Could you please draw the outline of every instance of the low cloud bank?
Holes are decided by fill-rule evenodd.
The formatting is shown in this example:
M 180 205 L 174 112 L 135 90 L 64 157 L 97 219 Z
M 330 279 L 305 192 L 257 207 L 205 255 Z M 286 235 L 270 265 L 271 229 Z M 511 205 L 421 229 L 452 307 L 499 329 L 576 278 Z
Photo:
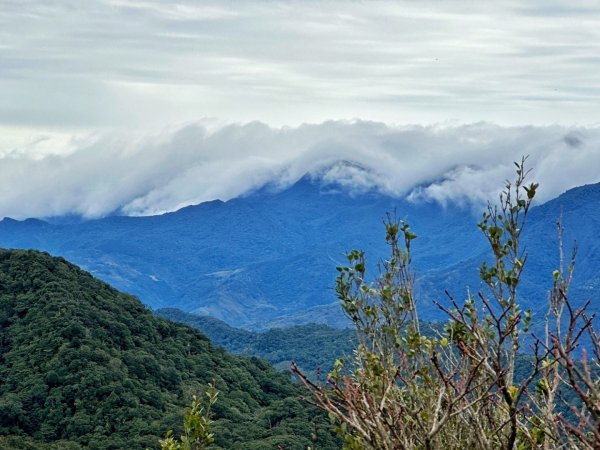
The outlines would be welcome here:
M 380 123 L 357 121 L 332 121 L 319 124 L 295 127 L 272 128 L 262 123 L 232 124 L 217 127 L 200 122 L 151 134 L 114 132 L 91 136 L 69 143 L 71 150 L 67 153 L 62 149 L 44 156 L 17 151 L 0 157 L 0 215 L 16 218 L 57 216 L 71 214 L 94 218 L 116 213 L 131 215 L 150 215 L 178 209 L 184 206 L 214 199 L 226 200 L 246 193 L 271 182 L 284 188 L 308 173 L 315 174 L 327 182 L 336 181 L 350 189 L 374 188 L 393 196 L 406 196 L 415 201 L 436 201 L 446 205 L 453 202 L 478 204 L 495 197 L 504 180 L 512 177 L 514 167 L 512 163 L 529 154 L 528 166 L 534 168 L 532 178 L 540 182 L 540 201 L 550 199 L 572 187 L 600 181 L 600 127 L 576 128 L 556 126 L 544 127 L 502 127 L 486 123 L 456 126 L 391 126 Z M 351 164 L 335 164 L 348 160 Z

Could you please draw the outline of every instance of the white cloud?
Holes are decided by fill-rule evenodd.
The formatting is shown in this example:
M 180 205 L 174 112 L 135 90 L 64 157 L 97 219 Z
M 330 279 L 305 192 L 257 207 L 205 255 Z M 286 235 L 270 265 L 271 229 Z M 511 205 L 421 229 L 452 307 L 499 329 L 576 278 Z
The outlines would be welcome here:
M 386 1 L 262 1 L 68 0 L 0 0 L 0 125 L 50 127 L 153 126 L 211 116 L 242 122 L 258 120 L 277 125 L 357 117 L 393 123 L 434 123 L 450 119 L 468 122 L 483 120 L 504 124 L 537 123 L 591 124 L 600 122 L 600 77 L 600 5 L 596 2 L 552 2 Z
M 225 200 L 241 195 L 268 183 L 286 186 L 308 173 L 317 174 L 326 181 L 337 180 L 350 189 L 375 186 L 385 193 L 442 202 L 478 202 L 493 198 L 505 179 L 512 177 L 514 160 L 530 154 L 529 166 L 535 168 L 531 178 L 541 181 L 540 200 L 549 199 L 574 186 L 600 181 L 600 127 L 502 127 L 485 123 L 454 126 L 392 126 L 374 122 L 354 121 L 331 121 L 320 124 L 273 128 L 259 122 L 223 125 L 208 121 L 167 129 L 156 133 L 113 132 L 99 133 L 71 140 L 51 154 L 14 151 L 0 156 L 0 217 L 46 217 L 71 213 L 91 217 L 99 217 L 117 211 L 133 215 L 154 214 L 217 198 Z M 334 165 L 339 161 L 348 161 L 369 169 L 363 172 L 354 164 Z
M 440 1 L 354 2 L 140 0 L 0 0 L 0 216 L 47 216 L 75 213 L 95 218 L 117 210 L 129 214 L 152 214 L 215 198 L 229 199 L 269 182 L 289 184 L 308 172 L 317 172 L 326 180 L 335 179 L 349 187 L 375 186 L 387 193 L 443 202 L 475 202 L 490 198 L 512 171 L 511 161 L 527 153 L 541 183 L 540 198 L 545 200 L 575 185 L 599 181 L 600 146 L 600 5 L 595 1 L 494 2 Z M 366 173 L 351 165 L 330 165 L 344 159 L 371 168 Z M 420 126 L 387 125 L 367 119 L 390 123 L 447 124 Z M 272 128 L 259 122 L 236 125 L 254 120 L 293 127 Z M 459 125 L 476 121 L 498 122 L 506 127 L 487 124 Z M 365 121 L 322 121 L 357 116 Z M 165 123 L 187 123 L 191 125 L 159 129 Z M 209 115 L 226 121 L 198 120 Z M 298 125 L 307 121 L 321 125 Z

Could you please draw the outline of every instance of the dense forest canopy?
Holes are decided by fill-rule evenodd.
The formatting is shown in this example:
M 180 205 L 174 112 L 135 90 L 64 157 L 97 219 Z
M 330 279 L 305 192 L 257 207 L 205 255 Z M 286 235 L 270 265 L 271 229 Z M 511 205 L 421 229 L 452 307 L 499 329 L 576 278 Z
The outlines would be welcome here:
M 304 449 L 316 439 L 320 449 L 337 448 L 334 438 L 327 431 L 321 415 L 298 399 L 300 390 L 290 380 L 289 374 L 278 373 L 267 363 L 257 358 L 237 357 L 215 347 L 199 331 L 153 316 L 136 298 L 121 293 L 64 260 L 34 251 L 0 250 L 0 437 L 0 448 L 40 448 L 141 449 L 158 447 L 158 439 L 168 429 L 179 430 L 184 409 L 193 394 L 201 392 L 212 380 L 221 393 L 214 410 L 216 442 L 214 448 L 235 449 L 272 449 L 280 445 L 287 449 Z

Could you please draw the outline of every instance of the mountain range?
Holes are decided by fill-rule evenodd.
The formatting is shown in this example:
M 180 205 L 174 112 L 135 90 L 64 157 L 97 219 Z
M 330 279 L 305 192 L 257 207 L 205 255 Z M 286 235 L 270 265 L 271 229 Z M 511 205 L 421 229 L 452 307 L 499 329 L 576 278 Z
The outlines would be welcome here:
M 346 265 L 345 252 L 355 248 L 366 250 L 371 275 L 377 274 L 376 263 L 386 256 L 383 220 L 388 213 L 407 221 L 418 237 L 413 246 L 414 267 L 417 275 L 417 293 L 423 320 L 435 320 L 444 316 L 430 301 L 444 298 L 446 288 L 460 300 L 465 297 L 467 287 L 473 292 L 481 288 L 478 267 L 487 256 L 486 240 L 477 228 L 478 217 L 470 206 L 408 200 L 389 196 L 373 189 L 351 189 L 342 184 L 308 175 L 286 188 L 268 185 L 247 195 L 224 202 L 218 200 L 184 208 L 168 214 L 144 217 L 113 216 L 95 220 L 14 220 L 6 218 L 0 222 L 0 246 L 20 249 L 35 248 L 65 257 L 121 290 L 134 294 L 152 308 L 177 308 L 186 312 L 218 318 L 233 326 L 256 330 L 315 322 L 341 327 L 347 325 L 338 307 L 334 287 L 337 266 Z M 573 189 L 546 203 L 533 207 L 529 216 L 524 241 L 529 256 L 522 286 L 522 303 L 540 315 L 544 308 L 552 272 L 558 265 L 558 249 L 555 222 L 561 216 L 566 232 L 564 242 L 568 248 L 575 239 L 579 248 L 573 295 L 576 301 L 596 297 L 600 291 L 600 185 L 588 185 Z

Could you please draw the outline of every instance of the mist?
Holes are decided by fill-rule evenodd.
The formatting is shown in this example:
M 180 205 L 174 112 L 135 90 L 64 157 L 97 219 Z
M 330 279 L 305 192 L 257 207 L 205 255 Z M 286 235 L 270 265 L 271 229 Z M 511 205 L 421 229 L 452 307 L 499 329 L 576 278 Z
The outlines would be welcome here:
M 406 197 L 413 201 L 435 201 L 447 206 L 456 203 L 478 205 L 496 196 L 505 179 L 513 177 L 515 161 L 526 155 L 532 172 L 530 178 L 540 183 L 538 202 L 548 200 L 573 187 L 600 181 L 600 127 L 503 127 L 487 123 L 464 125 L 398 126 L 366 121 L 332 121 L 316 124 L 274 128 L 260 122 L 215 125 L 211 122 L 199 121 L 152 132 L 109 131 L 76 137 L 42 154 L 31 149 L 14 151 L 0 156 L 0 215 L 20 219 L 31 217 L 41 218 L 71 214 L 89 218 L 97 218 L 112 214 L 137 215 L 153 215 L 175 210 L 185 206 L 215 199 L 226 200 L 247 194 L 268 183 L 283 190 L 308 173 L 326 183 L 336 182 L 351 190 L 374 189 L 391 196 Z M 334 164 L 344 160 L 353 164 Z

